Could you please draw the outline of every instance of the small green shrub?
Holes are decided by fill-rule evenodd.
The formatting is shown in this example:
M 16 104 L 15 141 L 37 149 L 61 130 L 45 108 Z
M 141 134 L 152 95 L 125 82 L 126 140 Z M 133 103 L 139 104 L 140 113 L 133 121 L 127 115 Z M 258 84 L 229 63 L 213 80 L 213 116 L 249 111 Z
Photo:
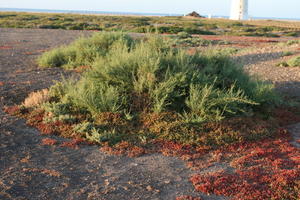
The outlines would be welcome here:
M 294 54 L 294 53 L 290 51 L 286 51 L 282 53 L 282 55 L 283 57 L 288 56 L 290 56 Z
M 299 32 L 288 32 L 283 35 L 290 37 L 295 37 L 299 36 Z
M 281 67 L 289 67 L 289 64 L 285 61 L 281 62 L 280 62 L 276 64 L 276 66 Z
M 189 33 L 185 32 L 180 32 L 177 34 L 178 38 L 182 39 L 191 38 L 192 37 Z
M 76 55 L 75 48 L 74 50 L 70 48 L 69 49 L 62 47 L 61 47 L 45 53 L 40 57 L 38 59 L 38 64 L 42 67 L 59 67 L 64 66 L 71 60 L 75 58 L 75 53 Z
M 300 40 L 290 40 L 285 43 L 289 46 L 296 44 L 299 44 L 300 42 Z
M 282 67 L 300 67 L 300 56 L 296 56 L 298 57 L 294 57 L 287 61 L 284 61 L 277 64 L 277 66 Z
M 196 37 L 183 37 L 179 36 L 178 38 L 171 38 L 171 42 L 170 40 L 171 45 L 179 47 L 193 47 L 208 46 L 214 44 L 211 41 L 203 39 L 204 38 Z
M 298 57 L 291 58 L 291 59 L 287 61 L 287 64 L 291 67 L 300 67 L 300 56 L 296 56 Z
M 227 55 L 231 56 L 229 55 L 233 55 L 239 52 L 239 49 L 231 47 L 227 47 L 229 48 L 223 48 L 220 50 L 218 51 L 223 54 Z

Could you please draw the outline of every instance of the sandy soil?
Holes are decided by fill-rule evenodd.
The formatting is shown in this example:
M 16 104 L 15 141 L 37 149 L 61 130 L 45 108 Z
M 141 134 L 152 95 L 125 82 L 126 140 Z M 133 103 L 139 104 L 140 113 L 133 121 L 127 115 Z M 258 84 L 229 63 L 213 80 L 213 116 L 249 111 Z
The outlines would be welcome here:
M 54 80 L 59 80 L 62 74 L 69 76 L 71 72 L 64 72 L 60 69 L 39 69 L 34 62 L 36 56 L 46 50 L 69 42 L 82 35 L 89 35 L 91 32 L 54 30 L 6 29 L 0 29 L 0 142 L 0 199 L 36 199 L 40 200 L 47 199 L 98 199 L 113 200 L 152 199 L 170 200 L 182 195 L 200 196 L 205 200 L 228 199 L 224 197 L 207 196 L 195 191 L 188 177 L 195 173 L 201 173 L 187 168 L 183 161 L 176 158 L 166 157 L 160 154 L 145 155 L 137 158 L 130 158 L 122 156 L 112 156 L 101 152 L 97 146 L 84 146 L 78 149 L 73 149 L 54 146 L 41 146 L 41 141 L 44 137 L 36 130 L 25 125 L 24 121 L 8 115 L 3 112 L 3 106 L 20 103 L 30 92 L 50 86 Z M 252 50 L 239 54 L 236 59 L 245 64 L 248 70 L 276 83 L 280 91 L 286 94 L 300 94 L 300 68 L 290 69 L 274 67 L 274 64 L 283 59 L 280 55 L 282 48 L 275 48 L 266 41 L 263 53 L 258 54 L 256 50 Z M 206 170 L 210 171 L 227 166 L 219 165 Z M 299 125 L 291 127 L 295 132 L 299 131 Z M 55 138 L 60 141 L 66 140 L 61 138 Z M 297 49 L 298 47 L 287 47 Z M 298 132 L 295 137 L 299 136 Z

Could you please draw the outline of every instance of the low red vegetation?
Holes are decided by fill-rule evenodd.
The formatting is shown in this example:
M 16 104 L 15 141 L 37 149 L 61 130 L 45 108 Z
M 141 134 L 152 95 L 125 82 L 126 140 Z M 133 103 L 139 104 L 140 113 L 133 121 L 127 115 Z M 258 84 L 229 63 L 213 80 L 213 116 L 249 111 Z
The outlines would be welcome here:
M 72 125 L 65 123 L 61 121 L 50 122 L 46 123 L 43 120 L 45 115 L 45 111 L 41 109 L 38 109 L 33 111 L 26 116 L 25 116 L 27 120 L 27 125 L 35 127 L 43 134 L 50 135 L 60 135 L 64 137 L 71 137 L 73 132 L 73 130 Z
M 103 144 L 102 150 L 115 155 L 127 155 L 131 158 L 152 152 L 160 152 L 164 155 L 169 156 L 176 156 L 187 162 L 187 166 L 193 169 L 202 170 L 220 164 L 231 168 L 228 170 L 223 170 L 206 174 L 199 174 L 193 175 L 190 179 L 196 190 L 208 194 L 213 194 L 227 196 L 237 200 L 263 200 L 267 199 L 278 200 L 285 199 L 289 200 L 300 199 L 300 150 L 290 144 L 291 137 L 287 130 L 279 127 L 294 123 L 300 122 L 300 117 L 296 114 L 300 111 L 282 108 L 278 108 L 271 115 L 273 120 L 269 121 L 263 120 L 257 117 L 245 117 L 233 118 L 219 122 L 214 122 L 203 124 L 199 130 L 197 127 L 184 127 L 183 123 L 178 123 L 177 116 L 172 113 L 150 114 L 142 114 L 138 122 L 137 127 L 158 135 L 165 134 L 172 135 L 172 133 L 184 132 L 190 135 L 201 135 L 196 145 L 186 145 L 171 141 L 177 139 L 171 138 L 170 141 L 157 139 L 148 144 L 147 149 L 134 145 L 127 141 L 122 141 L 111 147 L 108 143 Z M 74 137 L 72 125 L 61 122 L 44 123 L 43 120 L 45 114 L 43 110 L 38 109 L 26 114 L 28 125 L 35 126 L 44 134 L 54 134 L 58 133 L 65 137 Z M 108 113 L 103 113 L 97 117 L 96 123 L 103 125 L 131 129 L 136 128 L 135 124 L 128 126 L 120 114 Z M 63 147 L 78 148 L 78 144 L 89 144 L 83 139 L 74 139 L 59 145 Z M 12 114 L 17 114 L 22 113 L 21 109 L 17 106 L 4 108 L 6 112 Z M 199 200 L 199 197 L 181 196 L 176 200 Z M 141 105 L 148 104 L 146 95 L 144 100 L 133 109 L 139 110 Z M 47 138 L 41 142 L 50 145 L 55 144 L 51 139 Z
M 36 127 L 42 134 L 51 135 L 49 134 L 53 135 L 57 134 L 57 128 L 63 123 L 58 121 L 57 122 L 47 123 L 42 123 L 42 122 L 36 125 Z
M 175 200 L 203 200 L 199 197 L 185 196 L 180 196 L 175 198 L 177 199 Z
M 8 107 L 4 107 L 4 112 L 5 112 L 11 115 L 16 115 L 20 113 L 20 107 L 18 106 L 10 106 Z
M 239 144 L 224 148 L 222 150 L 223 157 L 227 159 L 231 166 L 235 168 L 234 172 L 221 171 L 203 175 L 204 174 L 199 174 L 191 176 L 191 181 L 195 187 L 196 190 L 208 194 L 213 194 L 231 197 L 234 199 L 253 200 L 276 199 L 299 199 L 300 195 L 300 151 L 289 143 L 290 139 L 288 134 L 282 134 L 281 136 L 273 139 L 267 139 L 259 142 Z
M 112 147 L 110 146 L 106 143 L 99 149 L 102 151 L 104 151 L 110 154 L 115 155 L 123 155 L 125 154 L 130 157 L 137 157 L 142 155 L 146 153 L 145 149 L 144 148 L 133 145 L 126 141 L 123 141 L 119 143 Z
M 66 147 L 76 149 L 80 147 L 78 145 L 82 144 L 86 144 L 86 140 L 85 140 L 81 138 L 78 138 L 74 139 L 70 141 L 63 142 L 60 146 L 62 147 Z
M 183 160 L 190 161 L 201 157 L 207 153 L 208 153 L 209 149 L 208 147 L 200 147 L 196 148 L 191 146 L 192 145 L 184 145 L 171 141 L 166 141 L 160 140 L 162 141 L 155 141 L 156 147 L 159 153 L 160 152 L 166 156 L 175 156 L 180 158 Z
M 45 138 L 43 139 L 42 140 L 42 145 L 47 145 L 52 146 L 56 144 L 57 144 L 57 140 L 49 138 Z
M 12 49 L 14 47 L 10 46 L 0 46 L 0 50 L 3 49 Z

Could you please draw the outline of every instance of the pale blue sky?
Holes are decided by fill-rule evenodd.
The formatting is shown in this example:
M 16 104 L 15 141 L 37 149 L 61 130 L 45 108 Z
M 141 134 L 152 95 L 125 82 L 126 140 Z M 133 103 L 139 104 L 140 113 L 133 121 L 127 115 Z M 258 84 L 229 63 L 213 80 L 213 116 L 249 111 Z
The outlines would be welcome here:
M 185 14 L 194 10 L 201 14 L 226 15 L 228 16 L 230 12 L 230 6 L 231 0 L 0 0 L 0 8 L 26 8 L 49 9 L 79 10 L 111 11 L 128 12 L 167 13 Z M 249 12 L 250 16 L 261 17 L 294 18 L 300 18 L 300 0 L 249 0 Z

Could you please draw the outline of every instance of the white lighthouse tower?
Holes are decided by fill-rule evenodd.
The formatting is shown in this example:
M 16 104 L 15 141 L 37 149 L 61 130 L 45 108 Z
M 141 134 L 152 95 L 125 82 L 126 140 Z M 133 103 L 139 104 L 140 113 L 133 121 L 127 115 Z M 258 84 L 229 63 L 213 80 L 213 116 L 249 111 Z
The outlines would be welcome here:
M 247 20 L 248 18 L 248 0 L 232 0 L 232 4 L 231 11 L 230 19 L 235 20 Z

